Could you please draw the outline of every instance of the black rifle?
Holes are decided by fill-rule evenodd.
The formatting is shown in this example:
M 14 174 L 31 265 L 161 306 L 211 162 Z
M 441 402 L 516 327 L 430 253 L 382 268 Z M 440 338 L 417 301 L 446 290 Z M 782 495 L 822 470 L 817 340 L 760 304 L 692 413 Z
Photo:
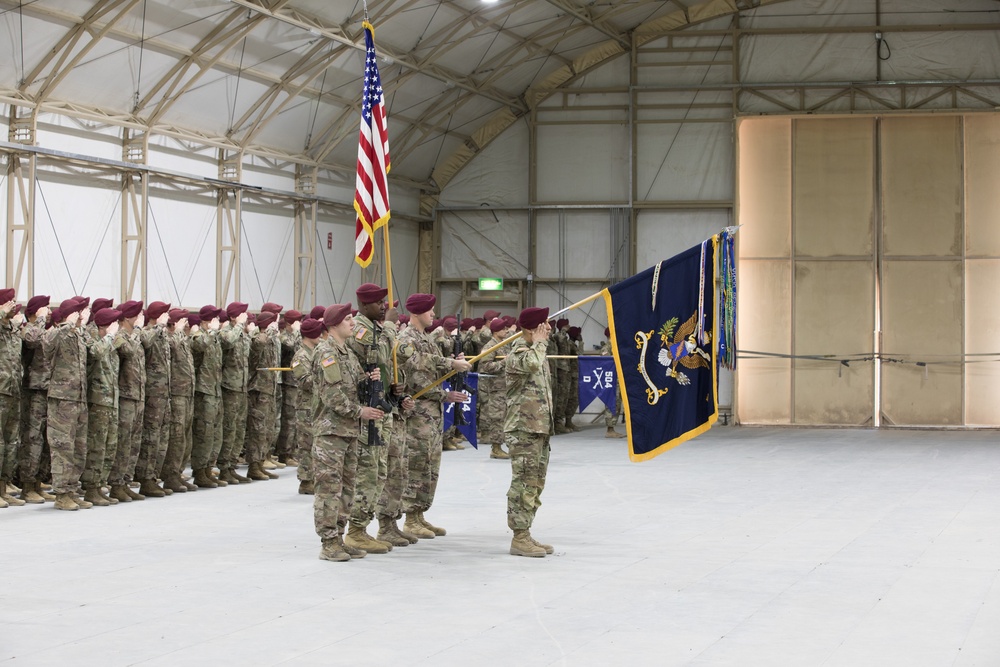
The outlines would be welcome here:
M 388 413 L 394 408 L 394 404 L 385 395 L 383 380 L 376 380 L 365 377 L 360 383 L 358 389 L 360 402 L 365 405 L 376 408 Z M 374 327 L 372 343 L 366 346 L 366 362 L 364 366 L 365 373 L 369 374 L 378 368 L 377 345 L 381 333 L 381 329 L 376 322 Z M 368 429 L 367 446 L 384 446 L 384 441 L 379 437 L 374 420 L 368 420 Z
M 477 391 L 468 385 L 468 371 L 456 372 L 451 381 L 452 388 L 454 391 L 467 393 L 470 397 L 476 395 Z M 464 353 L 464 348 L 461 331 L 461 327 L 457 327 L 453 339 L 453 356 L 457 358 Z M 460 405 L 455 403 L 454 412 L 454 422 L 455 426 L 465 426 L 469 424 L 465 419 Z M 456 318 L 461 322 L 460 312 Z

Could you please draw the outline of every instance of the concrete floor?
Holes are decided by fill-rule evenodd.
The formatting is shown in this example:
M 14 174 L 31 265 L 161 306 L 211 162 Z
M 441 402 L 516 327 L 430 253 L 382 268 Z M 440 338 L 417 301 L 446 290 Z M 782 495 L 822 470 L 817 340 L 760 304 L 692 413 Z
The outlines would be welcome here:
M 533 533 L 557 547 L 545 560 L 509 557 L 504 498 L 510 466 L 472 449 L 445 453 L 437 503 L 428 517 L 449 530 L 449 536 L 346 563 L 318 561 L 319 542 L 312 529 L 311 498 L 297 495 L 294 469 L 279 471 L 281 479 L 73 513 L 55 511 L 50 504 L 0 510 L 0 662 L 30 665 L 336 665 L 699 665 L 880 666 L 1000 665 L 1000 443 L 996 432 L 956 432 L 720 428 L 646 463 L 629 463 L 622 441 L 605 441 L 599 428 L 555 438 L 548 485 Z

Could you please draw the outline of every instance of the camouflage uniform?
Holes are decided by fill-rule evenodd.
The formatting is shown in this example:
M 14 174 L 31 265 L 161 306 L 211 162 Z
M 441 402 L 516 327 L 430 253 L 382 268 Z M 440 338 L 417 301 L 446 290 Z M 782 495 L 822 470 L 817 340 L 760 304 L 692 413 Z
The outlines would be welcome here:
M 42 342 L 45 331 L 44 320 L 40 319 L 22 326 L 21 333 L 23 343 L 22 358 L 25 371 L 21 409 L 21 427 L 20 450 L 18 456 L 18 473 L 22 486 L 27 486 L 42 480 L 48 471 L 51 461 L 46 435 L 47 425 L 47 401 L 49 374 L 42 348 Z
M 406 452 L 408 465 L 408 477 L 403 499 L 403 511 L 408 514 L 425 512 L 432 506 L 437 486 L 441 462 L 443 419 L 442 402 L 446 395 L 440 384 L 415 399 L 415 408 L 406 418 L 407 430 Z M 402 365 L 406 380 L 404 393 L 411 395 L 431 383 L 451 369 L 451 360 L 441 354 L 441 348 L 433 335 L 424 333 L 411 326 L 402 332 L 399 337 L 400 344 L 405 343 L 412 347 L 412 354 Z
M 0 482 L 8 483 L 12 481 L 15 471 L 20 443 L 20 426 L 21 394 L 23 377 L 22 356 L 22 341 L 9 313 L 0 320 L 0 436 L 3 440 L 0 444 Z
M 169 443 L 170 405 L 170 357 L 169 334 L 165 325 L 156 324 L 139 330 L 139 337 L 145 352 L 146 390 L 142 427 L 142 436 L 140 453 L 136 468 L 136 478 L 140 480 L 155 480 L 159 477 L 166 455 Z
M 297 477 L 300 481 L 313 482 L 312 450 L 314 435 L 312 425 L 314 402 L 313 360 L 315 349 L 301 343 L 296 351 L 290 365 L 292 369 L 291 374 L 295 376 L 296 418 L 296 427 L 295 431 L 296 447 L 292 452 L 298 461 Z
M 552 382 L 551 384 L 552 402 L 555 409 L 558 404 L 558 376 L 558 360 L 550 358 L 546 361 L 549 369 Z M 547 357 L 551 357 L 559 354 L 557 341 L 555 337 L 557 332 L 553 329 L 547 343 L 546 352 Z M 558 415 L 554 412 L 553 417 L 558 424 Z M 557 434 L 563 430 L 557 426 Z
M 315 530 L 325 544 L 337 540 L 344 534 L 352 509 L 357 466 L 359 423 L 362 407 L 357 396 L 357 387 L 364 371 L 345 346 L 330 338 L 318 344 L 313 357 L 314 406 L 313 421 L 315 432 L 313 448 L 313 462 L 315 482 L 314 513 Z
M 87 378 L 87 399 L 89 412 L 87 434 L 87 452 L 84 470 L 81 479 L 83 488 L 88 490 L 97 489 L 107 483 L 117 454 L 118 442 L 118 397 L 119 359 L 111 336 L 99 337 L 95 326 L 92 333 L 93 341 L 88 347 Z
M 235 468 L 245 440 L 247 415 L 247 390 L 250 338 L 241 326 L 231 326 L 224 330 L 221 338 L 223 353 L 222 386 L 223 410 L 223 444 L 217 461 L 220 471 L 224 472 Z M 236 336 L 226 336 L 232 333 Z
M 169 444 L 161 471 L 163 479 L 178 482 L 193 449 L 192 436 L 194 395 L 195 391 L 195 372 L 190 333 L 185 332 L 170 332 L 169 337 L 170 359 L 170 403 Z
M 192 429 L 192 443 L 191 464 L 193 470 L 200 470 L 209 468 L 215 464 L 222 446 L 223 429 L 222 400 L 222 333 L 208 329 L 196 331 L 191 341 L 193 356 L 195 363 L 195 387 Z M 224 333 L 233 338 L 236 332 L 231 329 Z
M 572 417 L 569 407 L 571 390 L 571 365 L 568 359 L 556 359 L 557 375 L 555 381 L 555 390 L 554 417 L 557 422 L 561 423 L 568 417 Z M 557 354 L 561 356 L 568 356 L 574 354 L 574 347 L 566 331 L 561 330 L 552 334 L 552 338 L 555 339 L 558 350 Z
M 52 461 L 53 492 L 58 495 L 77 491 L 86 456 L 87 438 L 87 352 L 83 330 L 64 322 L 47 331 L 43 340 L 43 352 L 50 372 L 47 413 L 47 436 L 51 451 Z
M 519 341 L 505 361 L 507 410 L 504 429 L 512 466 L 512 480 L 507 496 L 508 527 L 516 531 L 530 529 L 537 510 L 541 505 L 540 496 L 544 489 L 550 451 L 550 437 L 554 432 L 553 408 L 550 389 L 551 377 L 545 361 L 546 343 L 538 341 L 531 345 Z
M 351 523 L 365 528 L 374 518 L 376 506 L 385 487 L 389 463 L 389 441 L 392 431 L 393 413 L 387 412 L 384 418 L 376 424 L 376 431 L 384 446 L 367 447 L 369 422 L 362 422 L 359 440 L 358 467 Z M 347 341 L 347 346 L 360 366 L 373 363 L 380 369 L 385 395 L 390 396 L 391 376 L 390 369 L 392 350 L 396 342 L 396 325 L 389 321 L 377 327 L 370 319 L 359 313 L 354 319 L 353 334 Z M 394 464 L 398 477 L 402 464 L 398 459 Z M 401 454 L 397 447 L 395 454 Z
M 614 414 L 605 407 L 602 413 L 606 426 L 609 430 L 614 428 L 618 421 L 623 410 L 620 392 L 616 388 L 615 399 L 615 410 Z M 602 356 L 612 356 L 612 351 L 610 342 L 605 340 L 601 345 L 597 353 Z
M 297 414 L 297 402 L 298 380 L 292 371 L 285 371 L 280 373 L 281 389 L 280 425 L 276 450 L 279 460 L 283 462 L 296 454 L 297 440 L 296 436 Z M 281 347 L 280 367 L 289 368 L 297 350 L 301 344 L 301 335 L 290 327 L 286 327 L 280 334 L 279 338 Z
M 479 360 L 479 369 L 481 373 L 492 377 L 480 376 L 478 387 L 479 418 L 477 425 L 480 442 L 486 442 L 492 445 L 501 445 L 504 440 L 504 419 L 506 411 L 506 381 L 504 372 L 505 362 L 497 357 L 510 354 L 511 345 L 507 344 Z M 500 339 L 492 338 L 486 346 L 487 349 L 500 342 Z
M 118 388 L 119 392 L 118 415 L 118 437 L 117 450 L 108 481 L 113 486 L 127 485 L 133 478 L 140 452 L 144 409 L 146 376 L 145 371 L 145 357 L 138 331 L 128 332 L 121 328 L 116 336 L 114 344 L 119 360 Z
M 269 455 L 276 431 L 277 417 L 275 397 L 277 390 L 278 373 L 274 371 L 256 369 L 277 367 L 279 360 L 279 348 L 277 344 L 277 333 L 262 329 L 253 338 L 250 345 L 248 364 L 247 405 L 246 456 L 248 463 L 261 462 Z
M 579 407 L 579 362 L 575 359 L 567 360 L 568 366 L 568 371 L 566 409 L 564 417 L 569 418 L 577 414 Z M 579 356 L 584 352 L 582 339 L 578 341 L 570 339 L 569 354 L 575 356 Z
M 387 446 L 387 466 L 385 482 L 375 510 L 380 520 L 389 520 L 395 522 L 403 516 L 403 497 L 407 486 L 408 476 L 407 417 L 402 413 L 393 415 L 388 423 Z

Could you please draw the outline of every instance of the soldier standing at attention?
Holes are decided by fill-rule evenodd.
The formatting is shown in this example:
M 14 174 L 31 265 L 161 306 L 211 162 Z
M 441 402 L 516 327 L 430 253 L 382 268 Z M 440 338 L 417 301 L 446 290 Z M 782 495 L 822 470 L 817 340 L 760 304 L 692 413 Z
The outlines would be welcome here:
M 0 438 L 0 509 L 11 504 L 20 506 L 25 504 L 24 500 L 12 497 L 6 488 L 13 480 L 19 447 L 21 398 L 23 376 L 22 355 L 22 342 L 19 331 L 24 318 L 16 312 L 14 300 L 15 292 L 11 287 L 0 290 Z
M 90 316 L 82 301 L 67 299 L 60 304 L 58 317 L 53 317 L 53 327 L 47 331 L 43 340 L 43 351 L 50 374 L 48 397 L 47 437 L 50 444 L 52 460 L 53 491 L 57 497 L 55 507 L 60 510 L 90 509 L 92 503 L 74 498 L 79 485 L 86 455 L 87 437 L 87 349 L 80 323 Z
M 403 510 L 406 514 L 403 531 L 427 540 L 447 534 L 445 529 L 430 524 L 423 515 L 431 508 L 436 491 L 441 463 L 443 419 L 442 402 L 464 402 L 469 398 L 461 392 L 446 392 L 438 385 L 415 400 L 414 408 L 407 417 L 407 439 L 408 479 L 403 498 Z M 404 394 L 411 395 L 431 384 L 448 370 L 467 371 L 472 367 L 468 361 L 443 356 L 433 333 L 424 333 L 434 320 L 435 295 L 416 293 L 407 298 L 406 307 L 411 315 L 411 324 L 399 338 L 400 343 L 408 343 L 412 348 L 412 354 L 402 366 L 406 379 Z
M 315 396 L 313 461 L 315 482 L 314 507 L 314 525 L 322 543 L 321 560 L 344 561 L 365 556 L 367 552 L 343 543 L 344 530 L 351 514 L 357 468 L 358 440 L 361 420 L 380 420 L 385 414 L 379 409 L 361 405 L 358 396 L 358 385 L 367 375 L 348 349 L 345 341 L 352 335 L 353 321 L 350 304 L 336 304 L 327 308 L 324 315 L 324 323 L 329 331 L 329 338 L 316 348 L 314 359 L 313 374 Z M 377 368 L 369 374 L 370 379 L 381 380 Z
M 145 496 L 132 490 L 129 485 L 133 478 L 140 453 L 145 396 L 145 354 L 137 331 L 143 327 L 142 302 L 131 300 L 118 305 L 116 309 L 122 313 L 122 322 L 114 343 L 119 359 L 118 447 L 109 477 L 111 488 L 110 496 L 121 502 L 144 500 Z
M 201 488 L 215 488 L 228 485 L 226 481 L 214 478 L 212 468 L 218 459 L 222 444 L 222 349 L 220 329 L 221 309 L 209 304 L 202 307 L 199 312 L 202 324 L 193 334 L 191 343 L 195 369 L 191 462 L 195 485 Z M 228 328 L 226 335 L 234 338 L 238 333 Z
M 291 371 L 284 371 L 280 373 L 281 389 L 280 423 L 276 451 L 278 461 L 289 466 L 297 466 L 298 462 L 295 457 L 296 449 L 296 436 L 295 431 L 297 427 L 296 413 L 298 380 Z M 283 316 L 279 338 L 281 347 L 280 366 L 288 369 L 301 342 L 300 328 L 303 314 L 296 310 L 288 310 Z
M 28 322 L 19 330 L 23 341 L 22 356 L 25 371 L 21 409 L 20 449 L 18 453 L 18 465 L 22 491 L 22 499 L 29 503 L 38 504 L 56 499 L 41 489 L 42 465 L 44 460 L 47 469 L 51 459 L 45 435 L 47 419 L 47 398 L 48 376 L 41 347 L 49 310 L 50 296 L 37 295 L 30 298 L 24 311 Z
M 114 344 L 121 317 L 121 312 L 104 306 L 92 316 L 95 327 L 88 348 L 88 407 L 87 452 L 84 470 L 81 478 L 85 500 L 97 506 L 108 506 L 120 502 L 116 499 L 102 493 L 102 486 L 107 483 L 111 468 L 116 456 L 118 439 L 118 390 L 119 360 Z
M 300 328 L 301 342 L 291 362 L 292 373 L 295 377 L 296 397 L 296 427 L 294 432 L 296 440 L 294 454 L 298 461 L 297 476 L 299 483 L 298 494 L 314 495 L 314 480 L 312 460 L 312 451 L 314 436 L 313 422 L 314 382 L 312 373 L 314 353 L 317 346 L 328 334 L 322 322 L 311 317 L 301 322 Z
M 145 354 L 146 390 L 142 429 L 142 440 L 136 475 L 140 483 L 140 493 L 148 497 L 162 497 L 172 494 L 172 490 L 159 487 L 157 483 L 169 443 L 170 405 L 170 350 L 167 327 L 170 305 L 160 301 L 154 301 L 147 306 L 145 314 L 145 325 L 138 332 Z
M 535 541 L 529 533 L 537 510 L 541 504 L 540 496 L 544 488 L 550 452 L 550 438 L 554 431 L 553 408 L 550 389 L 551 379 L 545 357 L 548 340 L 551 329 L 547 323 L 548 308 L 525 308 L 517 320 L 523 331 L 523 342 L 516 345 L 505 361 L 507 381 L 506 397 L 507 409 L 504 428 L 512 465 L 511 485 L 507 495 L 508 526 L 514 531 L 509 553 L 517 556 L 540 557 L 553 553 L 553 547 Z
M 279 417 L 277 413 L 278 371 L 260 369 L 276 368 L 280 358 L 277 315 L 271 311 L 264 311 L 257 315 L 255 326 L 260 328 L 251 338 L 248 364 L 247 407 L 246 458 L 248 465 L 247 477 L 254 481 L 267 481 L 278 477 L 264 469 L 263 465 L 271 450 Z
M 168 337 L 170 356 L 170 419 L 168 429 L 169 442 L 161 473 L 164 487 L 176 493 L 182 493 L 191 490 L 197 490 L 196 486 L 184 482 L 181 475 L 191 451 L 194 395 L 195 391 L 195 372 L 190 333 L 188 332 L 189 314 L 185 309 L 171 309 L 168 314 L 171 330 Z
M 223 353 L 222 380 L 223 426 L 223 444 L 218 458 L 219 478 L 229 483 L 250 483 L 249 479 L 236 472 L 236 465 L 245 441 L 247 415 L 247 388 L 250 339 L 244 328 L 248 318 L 246 303 L 232 302 L 226 308 L 227 324 L 220 337 Z
M 507 344 L 483 357 L 479 362 L 480 377 L 479 382 L 479 417 L 477 425 L 481 440 L 491 444 L 491 459 L 508 459 L 509 455 L 502 448 L 504 437 L 504 419 L 506 411 L 506 381 L 504 371 L 504 360 L 497 357 L 509 355 L 511 345 Z M 489 326 L 492 336 L 484 345 L 484 350 L 503 342 L 509 331 L 505 321 L 494 317 Z

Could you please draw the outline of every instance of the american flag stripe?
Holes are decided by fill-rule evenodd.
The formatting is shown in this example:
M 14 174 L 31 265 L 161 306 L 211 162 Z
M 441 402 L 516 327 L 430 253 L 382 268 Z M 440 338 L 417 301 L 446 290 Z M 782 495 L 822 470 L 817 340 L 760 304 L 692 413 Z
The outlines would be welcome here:
M 354 207 L 357 215 L 356 228 L 356 261 L 363 267 L 369 266 L 374 254 L 373 236 L 375 231 L 387 223 L 390 216 L 387 181 L 390 165 L 385 104 L 375 52 L 372 25 L 364 21 L 366 51 L 362 113 L 359 137 L 356 189 Z

